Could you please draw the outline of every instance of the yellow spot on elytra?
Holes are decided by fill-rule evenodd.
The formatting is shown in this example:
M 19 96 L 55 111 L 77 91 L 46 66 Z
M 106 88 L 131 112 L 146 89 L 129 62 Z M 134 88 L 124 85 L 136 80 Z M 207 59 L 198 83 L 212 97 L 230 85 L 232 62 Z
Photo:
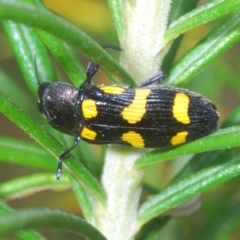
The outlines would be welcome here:
M 97 111 L 96 102 L 94 100 L 90 99 L 85 99 L 87 100 L 82 101 L 82 107 L 81 105 L 83 116 L 84 118 L 88 119 L 96 117 L 98 113 Z
M 172 110 L 174 118 L 179 122 L 183 123 L 184 124 L 188 124 L 190 123 L 190 119 L 188 114 L 189 106 L 190 99 L 189 98 L 185 93 L 177 93 L 175 96 Z
M 147 102 L 146 100 L 149 95 L 151 92 L 151 90 L 149 89 L 137 89 L 135 92 L 134 99 L 133 99 L 131 104 L 130 104 L 124 108 L 121 114 L 124 120 L 125 119 L 128 123 L 133 124 L 134 124 L 140 121 L 142 121 L 141 120 L 146 112 L 146 106 Z
M 81 137 L 89 140 L 95 140 L 95 139 L 97 135 L 98 134 L 94 131 L 89 129 L 90 128 L 84 127 L 83 128 L 80 134 Z
M 129 143 L 134 147 L 139 148 L 143 148 L 144 146 L 144 141 L 141 135 L 140 134 L 133 131 L 129 131 L 129 132 L 123 134 L 121 138 L 122 138 L 122 140 Z
M 186 138 L 188 134 L 188 131 L 183 131 L 176 134 L 176 135 L 172 137 L 171 142 L 172 145 L 176 145 L 186 142 Z
M 120 94 L 124 92 L 125 90 L 124 88 L 117 86 L 104 86 L 99 88 L 104 92 L 108 94 Z

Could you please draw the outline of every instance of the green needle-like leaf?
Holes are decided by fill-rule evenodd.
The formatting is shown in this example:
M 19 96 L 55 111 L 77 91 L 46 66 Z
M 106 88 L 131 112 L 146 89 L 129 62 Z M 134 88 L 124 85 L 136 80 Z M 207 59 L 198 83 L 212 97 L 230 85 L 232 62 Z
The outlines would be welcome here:
M 166 80 L 166 83 L 175 86 L 180 86 L 185 84 L 195 75 L 203 69 L 207 65 L 216 58 L 240 40 L 240 11 L 237 11 L 226 19 L 200 42 L 198 44 L 176 63 L 170 71 L 169 75 Z
M 183 33 L 215 19 L 225 15 L 233 11 L 240 9 L 240 0 L 213 0 L 206 3 L 192 11 L 184 15 L 175 21 L 170 25 L 168 30 L 166 32 L 165 37 L 165 41 L 167 42 L 172 40 L 177 37 L 181 34 Z
M 36 27 L 46 31 L 50 32 L 56 36 L 70 44 L 86 56 L 90 58 L 95 62 L 101 66 L 101 67 L 108 75 L 112 80 L 118 81 L 134 85 L 134 83 L 131 78 L 116 62 L 112 57 L 105 52 L 103 48 L 96 43 L 87 35 L 82 31 L 74 25 L 62 18 L 45 9 L 34 6 L 35 5 L 20 3 L 19 1 L 9 0 L 0 0 L 0 18 L 5 19 L 9 19 L 27 24 L 28 25 Z
M 168 19 L 169 24 L 176 20 L 184 14 L 185 14 L 191 10 L 195 7 L 196 7 L 198 0 L 194 0 L 188 1 L 188 3 L 187 5 L 185 0 L 173 0 L 171 6 L 171 8 L 169 16 L 169 21 Z M 163 69 L 166 75 L 168 76 L 173 62 L 177 52 L 182 39 L 183 34 L 174 40 L 174 41 L 169 51 L 165 57 L 162 64 L 161 69 Z
M 5 162 L 23 165 L 39 168 L 50 169 L 48 170 L 54 171 L 56 168 L 56 163 L 49 153 L 45 151 L 42 147 L 36 145 L 28 142 L 24 142 L 23 140 L 19 140 L 0 136 L 0 151 L 1 153 L 0 157 L 1 161 L 5 161 Z
M 112 13 L 113 21 L 114 19 L 114 24 L 116 28 L 119 38 L 120 40 L 124 30 L 124 25 L 122 17 L 122 2 L 119 0 L 108 0 L 108 3 Z
M 202 192 L 211 187 L 219 184 L 240 174 L 240 152 L 238 151 L 234 153 L 230 151 L 223 155 L 222 157 L 225 161 L 218 164 L 214 164 L 205 168 L 194 174 L 193 174 L 174 184 L 173 184 L 160 193 L 156 195 L 151 199 L 147 201 L 140 207 L 138 220 L 139 218 L 140 225 L 147 222 L 151 219 L 179 204 L 188 199 Z
M 15 212 L 0 215 L 0 233 L 6 233 L 12 231 L 16 231 L 24 229 L 35 228 L 53 228 L 72 232 L 92 240 L 106 240 L 106 238 L 96 229 L 88 223 L 82 219 L 72 214 L 58 210 L 42 208 L 40 209 L 34 209 L 22 210 Z
M 55 73 L 48 56 L 47 51 L 45 46 L 34 29 L 30 27 L 26 27 L 25 25 L 13 22 L 14 21 L 3 21 L 3 25 L 6 33 L 13 49 L 19 64 L 24 76 L 26 82 L 33 96 L 36 97 L 38 84 L 37 81 L 37 75 L 42 79 L 46 80 L 50 82 L 56 79 Z M 35 61 L 35 56 L 37 61 L 37 74 L 36 76 Z M 41 71 L 43 67 L 44 71 Z
M 75 51 L 67 44 L 61 41 L 55 37 L 41 30 L 38 30 L 38 32 L 45 44 L 47 45 L 51 52 L 61 65 L 71 81 L 73 82 L 76 87 L 78 87 L 82 84 L 86 77 L 86 71 L 84 67 L 80 62 L 78 57 Z M 47 79 L 44 81 L 48 81 Z
M 48 133 L 38 124 L 34 122 L 31 118 L 26 115 L 16 106 L 3 96 L 0 95 L 0 111 L 7 117 L 17 125 L 48 152 L 58 160 L 58 154 L 62 152 L 62 148 L 58 141 L 55 139 Z M 103 199 L 105 195 L 101 187 L 94 177 L 86 170 L 80 162 L 71 157 L 67 157 L 65 162 L 69 167 L 94 193 L 101 199 Z
M 38 33 L 42 39 L 45 44 L 47 45 L 51 52 L 57 60 L 61 65 L 68 76 L 75 86 L 79 87 L 85 78 L 86 77 L 85 68 L 80 62 L 75 50 L 69 45 L 67 43 L 60 40 L 54 36 L 44 31 L 38 29 Z M 45 8 L 45 6 L 42 0 L 28 0 L 29 3 L 33 3 L 33 5 L 36 1 L 37 6 L 44 8 Z
M 45 238 L 35 231 L 31 230 L 20 230 L 15 233 L 20 239 L 25 240 L 45 240 Z M 10 213 L 14 212 L 14 210 L 4 202 L 1 199 L 0 202 L 0 214 Z
M 185 155 L 194 154 L 208 151 L 215 150 L 230 148 L 240 146 L 240 126 L 231 127 L 219 130 L 209 136 L 187 143 L 183 145 L 178 146 L 161 150 L 156 150 L 147 154 L 136 161 L 135 166 L 138 168 L 142 168 L 152 164 L 168 160 Z
M 67 177 L 66 176 L 62 176 L 61 181 L 56 181 L 56 176 L 55 178 L 54 174 L 44 173 L 46 174 L 36 174 L 29 176 L 14 179 L 4 183 L 0 184 L 0 197 L 3 198 L 12 199 L 27 196 L 30 194 L 36 193 L 40 191 L 47 190 L 58 190 L 69 189 L 70 187 L 70 183 Z
M 86 220 L 90 222 L 92 217 L 92 206 L 90 203 L 89 194 L 88 196 L 87 192 L 79 182 L 71 176 L 69 176 L 69 178 L 71 182 L 72 189 L 75 195 L 76 199 L 78 202 L 80 206 L 84 216 Z

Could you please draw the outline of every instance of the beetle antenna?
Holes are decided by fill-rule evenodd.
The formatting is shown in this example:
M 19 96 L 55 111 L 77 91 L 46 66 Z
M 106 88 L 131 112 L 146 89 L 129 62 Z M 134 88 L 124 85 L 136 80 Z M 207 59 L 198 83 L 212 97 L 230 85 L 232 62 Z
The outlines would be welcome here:
M 41 83 L 38 76 L 37 67 L 37 60 L 36 53 L 34 58 L 35 62 L 35 73 L 38 85 L 39 85 L 40 87 Z

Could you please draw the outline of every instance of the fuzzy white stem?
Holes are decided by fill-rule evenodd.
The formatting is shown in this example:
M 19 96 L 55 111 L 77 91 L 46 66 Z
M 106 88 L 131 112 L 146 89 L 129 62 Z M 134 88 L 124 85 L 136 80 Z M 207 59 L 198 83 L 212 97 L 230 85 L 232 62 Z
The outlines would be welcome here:
M 142 155 L 145 150 L 141 149 L 137 151 L 133 148 L 116 146 L 110 146 L 107 152 L 106 157 L 103 176 L 102 177 L 102 183 L 107 195 L 107 204 L 103 206 L 99 204 L 95 206 L 95 214 L 97 217 L 95 220 L 95 226 L 106 236 L 108 240 L 127 240 L 131 239 L 135 233 L 137 212 L 141 190 L 139 185 L 143 175 L 143 170 L 134 170 L 133 165 L 136 159 Z
M 95 202 L 93 208 L 94 215 L 92 223 L 106 236 L 108 240 L 128 240 L 133 239 L 137 230 L 137 212 L 141 190 L 140 185 L 143 174 L 143 171 L 133 169 L 134 162 L 147 150 L 127 147 L 111 146 L 107 150 L 104 169 L 102 177 L 102 183 L 107 195 L 107 201 L 105 205 Z M 160 49 L 167 23 L 171 0 L 151 0 L 147 1 L 139 0 L 122 0 L 122 12 L 124 23 L 124 32 L 120 41 L 123 49 L 121 57 L 121 63 L 126 70 L 130 73 L 133 78 L 138 84 L 159 72 L 160 65 L 166 49 Z
M 161 49 L 164 35 L 167 25 L 167 21 L 170 8 L 171 0 L 151 0 L 147 1 L 139 0 L 134 1 L 123 1 L 123 14 L 125 22 L 125 27 L 123 36 L 121 40 L 121 45 L 123 49 L 121 57 L 121 65 L 128 71 L 135 81 L 139 84 L 158 73 L 162 60 L 166 53 L 166 49 Z

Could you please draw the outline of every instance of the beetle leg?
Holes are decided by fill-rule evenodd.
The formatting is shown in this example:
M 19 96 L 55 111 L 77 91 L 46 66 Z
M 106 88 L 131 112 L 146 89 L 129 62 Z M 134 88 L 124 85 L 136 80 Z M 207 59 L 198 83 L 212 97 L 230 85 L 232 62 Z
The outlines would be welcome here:
M 139 87 L 144 87 L 152 84 L 153 83 L 158 81 L 160 83 L 165 76 L 165 75 L 161 70 L 158 74 L 150 78 L 140 85 Z
M 59 157 L 57 170 L 56 174 L 56 178 L 59 179 L 60 179 L 60 178 L 62 174 L 62 168 L 63 160 L 66 156 L 67 155 L 77 146 L 81 139 L 78 135 L 75 139 L 75 141 L 74 145 L 73 145 L 68 149 L 62 153 Z

